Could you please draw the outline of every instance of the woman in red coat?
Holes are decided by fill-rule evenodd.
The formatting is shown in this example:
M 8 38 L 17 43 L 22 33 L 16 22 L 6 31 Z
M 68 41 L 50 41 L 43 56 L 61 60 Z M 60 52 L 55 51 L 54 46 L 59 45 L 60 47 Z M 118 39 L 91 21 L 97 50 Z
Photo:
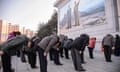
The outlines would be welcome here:
M 93 49 L 95 48 L 96 38 L 94 37 L 92 38 L 90 38 L 88 48 L 89 52 L 89 56 L 92 60 L 94 58 L 93 53 Z

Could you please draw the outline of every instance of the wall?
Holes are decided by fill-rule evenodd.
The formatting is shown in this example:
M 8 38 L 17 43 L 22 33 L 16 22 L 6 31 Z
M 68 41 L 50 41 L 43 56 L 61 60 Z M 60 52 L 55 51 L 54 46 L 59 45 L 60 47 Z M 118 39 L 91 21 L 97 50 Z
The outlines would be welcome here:
M 109 33 L 114 35 L 115 34 L 119 32 L 116 32 L 116 25 L 115 14 L 116 16 L 115 12 L 116 14 L 114 7 L 115 6 L 113 2 L 115 0 L 99 0 L 102 3 L 104 3 L 104 5 L 102 4 L 104 6 L 99 5 L 101 4 L 99 2 L 98 5 L 96 4 L 94 4 L 92 5 L 102 6 L 98 8 L 96 9 L 98 10 L 99 8 L 100 10 L 98 13 L 96 10 L 96 13 L 95 10 L 95 8 L 93 8 L 93 9 L 95 13 L 90 13 L 91 14 L 86 15 L 85 12 L 86 11 L 90 10 L 86 8 L 86 10 L 81 8 L 81 5 L 85 3 L 84 2 L 86 0 L 80 0 L 81 1 L 83 1 L 83 3 L 80 3 L 78 6 L 78 13 L 79 11 L 78 18 L 79 23 L 77 26 L 76 23 L 74 13 L 74 7 L 75 1 L 77 2 L 75 3 L 79 2 L 79 0 L 71 0 L 69 2 L 64 5 L 60 7 L 59 6 L 58 15 L 58 34 L 64 34 L 68 36 L 69 38 L 73 38 L 74 39 L 80 35 L 80 34 L 85 33 L 89 34 L 91 38 L 92 37 L 96 37 L 97 39 L 96 50 L 100 50 L 101 46 L 101 42 L 103 37 L 107 34 Z M 67 16 L 64 14 L 67 14 L 67 12 L 70 6 L 71 10 L 71 21 L 70 19 L 72 27 L 71 28 L 67 28 L 67 26 L 68 22 L 64 22 L 68 20 L 67 17 L 68 19 L 68 16 L 64 18 L 65 17 L 62 17 L 63 16 Z M 62 18 L 63 18 L 63 24 L 61 24 Z M 61 14 L 62 11 L 63 13 L 63 15 L 61 16 L 62 12 Z M 86 6 L 82 5 L 84 6 L 82 7 L 88 7 Z M 101 7 L 102 7 L 105 9 L 101 9 Z M 103 21 L 101 23 L 101 20 L 105 20 Z M 92 2 L 90 3 L 91 5 L 92 3 Z M 98 1 L 98 0 L 94 0 L 97 1 Z M 82 16 L 80 15 L 83 14 Z M 65 18 L 66 20 L 64 20 Z M 90 0 L 87 0 L 88 1 Z

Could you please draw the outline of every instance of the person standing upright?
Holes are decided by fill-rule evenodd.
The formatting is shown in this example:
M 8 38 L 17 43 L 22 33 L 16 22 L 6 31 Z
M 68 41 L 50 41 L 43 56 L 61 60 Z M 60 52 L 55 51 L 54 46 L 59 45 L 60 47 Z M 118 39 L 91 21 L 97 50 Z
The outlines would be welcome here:
M 112 48 L 114 45 L 114 38 L 111 34 L 107 34 L 103 39 L 102 41 L 102 45 L 104 49 L 104 53 L 106 62 L 112 62 L 111 57 L 112 52 Z
M 93 49 L 95 48 L 96 38 L 94 37 L 92 38 L 90 38 L 88 48 L 89 54 L 89 56 L 92 60 L 94 58 L 93 53 Z
M 115 39 L 115 44 L 114 55 L 116 56 L 120 56 L 120 37 L 117 33 Z

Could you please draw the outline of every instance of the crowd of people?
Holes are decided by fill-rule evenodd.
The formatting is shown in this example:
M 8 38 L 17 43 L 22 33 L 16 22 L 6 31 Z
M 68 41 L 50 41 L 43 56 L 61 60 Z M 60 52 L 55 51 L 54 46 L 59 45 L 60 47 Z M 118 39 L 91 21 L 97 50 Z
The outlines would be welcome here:
M 96 42 L 96 37 L 91 37 L 87 34 L 82 34 L 78 37 L 73 40 L 72 38 L 68 38 L 68 37 L 64 35 L 60 35 L 58 36 L 54 31 L 52 34 L 41 39 L 36 35 L 34 37 L 30 38 L 29 38 L 24 35 L 23 35 L 19 32 L 11 32 L 8 36 L 8 40 L 2 45 L 1 46 L 0 53 L 2 61 L 3 72 L 15 72 L 14 68 L 12 67 L 11 60 L 12 56 L 16 56 L 21 58 L 21 61 L 25 63 L 27 62 L 29 63 L 31 68 L 35 69 L 39 67 L 37 66 L 36 65 L 37 52 L 38 54 L 40 68 L 40 72 L 47 72 L 47 57 L 49 52 L 49 58 L 51 62 L 52 60 L 55 65 L 63 65 L 59 59 L 64 57 L 69 60 L 70 58 L 70 54 L 71 52 L 71 57 L 73 62 L 74 68 L 77 71 L 86 71 L 82 65 L 86 63 L 84 59 L 84 54 L 86 46 L 88 49 L 90 59 L 94 59 L 94 50 Z M 109 34 L 107 34 L 103 39 L 101 43 L 103 49 L 104 49 L 103 53 L 104 52 L 105 61 L 108 62 L 112 62 L 111 57 L 112 53 L 116 56 L 120 56 L 120 37 L 117 33 L 115 38 L 113 35 Z M 27 56 L 28 59 L 26 59 L 26 54 Z M 113 48 L 114 46 L 114 50 L 113 52 Z

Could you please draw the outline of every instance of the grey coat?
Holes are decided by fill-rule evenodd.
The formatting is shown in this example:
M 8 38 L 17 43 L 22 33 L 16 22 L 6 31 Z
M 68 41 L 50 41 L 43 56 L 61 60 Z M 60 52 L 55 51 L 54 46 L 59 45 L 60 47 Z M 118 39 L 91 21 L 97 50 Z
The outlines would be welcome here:
M 45 50 L 46 53 L 48 53 L 51 48 L 55 45 L 56 45 L 57 42 L 58 44 L 59 39 L 57 35 L 49 35 L 51 36 L 47 36 L 42 39 L 38 44 L 39 47 Z
M 105 45 L 108 46 L 113 47 L 114 45 L 114 41 L 115 41 L 113 36 L 109 34 L 105 36 L 102 41 L 102 45 L 105 46 Z

